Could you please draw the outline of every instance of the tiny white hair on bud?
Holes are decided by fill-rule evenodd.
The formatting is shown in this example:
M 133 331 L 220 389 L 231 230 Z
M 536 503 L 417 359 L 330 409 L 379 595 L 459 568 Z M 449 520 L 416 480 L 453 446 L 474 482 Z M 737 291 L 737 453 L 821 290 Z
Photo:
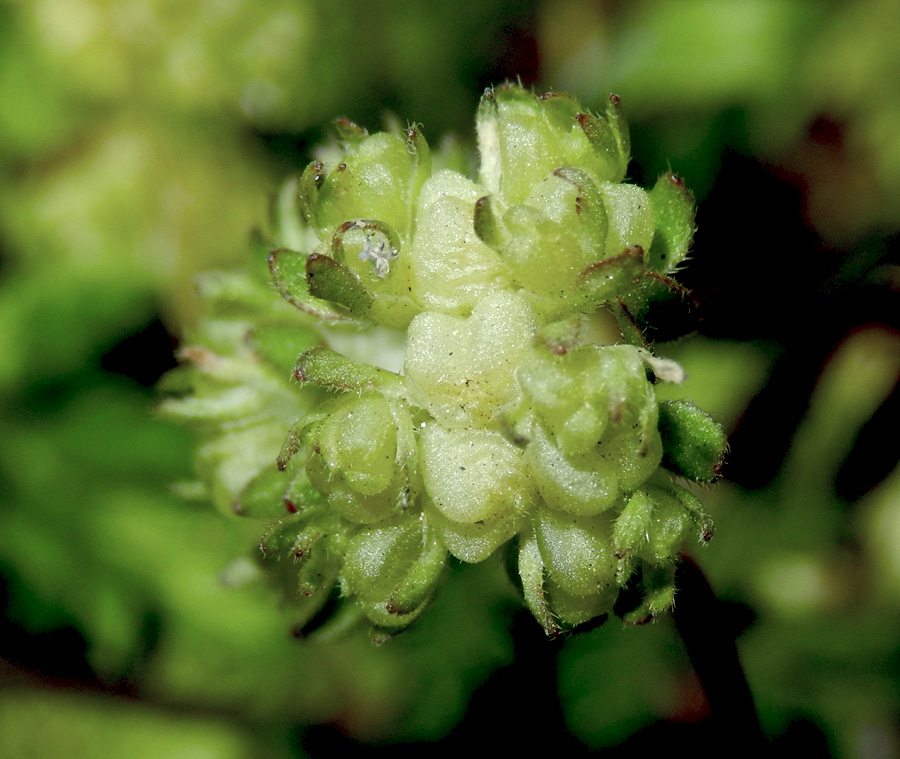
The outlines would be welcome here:
M 687 377 L 685 370 L 679 363 L 671 359 L 655 356 L 651 352 L 644 349 L 639 349 L 639 353 L 642 359 L 650 368 L 658 379 L 667 382 L 675 384 L 683 384 Z
M 359 254 L 359 261 L 372 261 L 376 276 L 383 279 L 390 271 L 390 261 L 397 258 L 399 254 L 398 250 L 388 245 L 384 238 L 380 238 L 377 244 L 373 242 L 374 235 L 367 235 L 363 249 Z

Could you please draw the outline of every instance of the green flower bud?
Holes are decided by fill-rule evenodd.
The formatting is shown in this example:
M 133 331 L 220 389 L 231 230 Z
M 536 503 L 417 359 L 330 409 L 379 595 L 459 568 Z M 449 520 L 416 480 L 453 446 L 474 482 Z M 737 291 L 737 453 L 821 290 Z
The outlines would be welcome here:
M 327 174 L 319 188 L 313 220 L 320 238 L 330 238 L 338 227 L 347 221 L 364 218 L 377 219 L 397 230 L 405 231 L 408 225 L 410 196 L 408 181 L 410 169 L 410 156 L 405 142 L 396 135 L 381 133 L 365 137 L 359 141 L 352 153 L 345 156 L 342 161 Z
M 678 474 L 698 482 L 711 483 L 720 475 L 727 444 L 723 429 L 707 414 L 688 401 L 668 401 L 660 404 L 660 416 L 659 425 L 665 452 L 663 463 L 665 467 Z
M 558 547 L 558 540 L 586 538 L 577 547 L 579 561 L 568 566 L 556 556 L 557 573 L 564 574 L 566 569 L 578 569 L 579 565 L 596 557 L 601 559 L 601 566 L 606 564 L 602 545 L 591 539 L 591 524 L 579 525 L 585 532 L 580 532 L 578 524 L 555 531 L 551 528 L 543 533 L 543 540 L 539 542 L 536 531 L 525 532 L 521 535 L 516 570 L 521 583 L 525 603 L 550 637 L 554 637 L 567 630 L 608 614 L 614 606 L 619 590 L 606 573 L 601 572 L 594 583 L 587 579 L 588 593 L 572 592 L 563 586 L 571 586 L 571 581 L 560 583 L 552 572 L 545 556 L 549 555 L 551 563 L 554 557 L 553 549 Z
M 426 511 L 451 553 L 461 560 L 471 562 L 481 561 L 514 535 L 524 523 L 525 514 L 536 497 L 521 450 L 510 443 L 497 431 L 465 429 L 445 429 L 435 423 L 428 423 L 420 435 L 423 481 L 428 496 Z
M 476 123 L 482 163 L 480 178 L 485 187 L 508 204 L 522 203 L 533 186 L 548 174 L 561 167 L 582 167 L 595 176 L 598 181 L 621 181 L 628 158 L 628 141 L 623 122 L 618 115 L 618 99 L 613 100 L 606 119 L 589 115 L 569 96 L 552 94 L 538 98 L 513 84 L 486 90 L 479 107 Z
M 324 503 L 325 499 L 310 483 L 304 471 L 285 472 L 273 464 L 258 473 L 244 488 L 239 495 L 234 507 L 235 512 L 242 516 L 269 522 L 283 518 L 288 513 L 293 513 L 303 508 Z
M 550 509 L 544 509 L 535 524 L 537 542 L 550 577 L 567 593 L 578 596 L 592 596 L 615 585 L 617 563 L 611 540 L 612 522 L 608 515 L 586 516 L 576 516 L 558 513 Z M 610 608 L 614 599 L 614 593 L 610 601 Z
M 405 627 L 425 609 L 433 594 L 446 564 L 447 550 L 423 521 L 411 516 L 389 525 L 374 527 L 361 531 L 351 541 L 344 560 L 342 579 L 345 594 L 356 596 L 363 607 L 365 614 L 377 626 L 386 630 Z
M 550 439 L 540 424 L 533 424 L 532 437 L 526 449 L 526 460 L 542 497 L 548 506 L 561 511 L 583 515 L 597 514 L 612 506 L 617 500 L 619 493 L 618 480 L 614 467 L 608 462 L 602 459 L 591 462 L 578 461 L 580 468 L 566 458 L 564 454 Z
M 270 524 L 260 541 L 259 552 L 263 567 L 269 570 L 285 597 L 297 610 L 297 623 L 302 626 L 325 605 L 337 584 L 346 551 L 354 529 L 324 505 L 317 508 L 311 508 Z
M 305 466 L 312 485 L 326 496 L 330 505 L 339 513 L 352 522 L 375 523 L 399 516 L 406 509 L 409 487 L 408 462 L 399 445 L 398 421 L 408 429 L 413 422 L 401 409 L 392 408 L 390 402 L 377 393 L 365 393 L 358 397 L 348 396 L 333 406 L 331 412 L 309 431 L 308 444 L 312 449 Z
M 511 206 L 499 220 L 499 201 L 490 201 L 491 196 L 481 199 L 476 207 L 476 230 L 485 242 L 495 248 L 510 268 L 514 281 L 523 287 L 529 298 L 540 310 L 549 314 L 565 313 L 577 296 L 573 286 L 581 272 L 605 256 L 608 226 L 606 206 L 599 190 L 588 175 L 582 170 L 562 167 L 552 172 L 535 185 L 524 204 Z M 488 213 L 495 214 L 490 222 Z

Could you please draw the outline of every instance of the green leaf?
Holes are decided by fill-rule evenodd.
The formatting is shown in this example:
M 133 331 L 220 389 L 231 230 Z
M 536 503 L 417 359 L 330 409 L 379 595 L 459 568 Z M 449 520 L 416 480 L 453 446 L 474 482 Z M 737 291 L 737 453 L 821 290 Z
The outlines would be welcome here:
M 544 563 L 555 582 L 568 594 L 585 596 L 610 592 L 610 608 L 617 593 L 616 576 L 617 562 L 611 543 L 612 524 L 607 514 L 596 516 L 578 516 L 556 512 L 552 509 L 542 509 L 534 521 L 537 541 Z
M 606 119 L 583 112 L 576 115 L 576 121 L 585 133 L 596 151 L 613 167 L 617 166 L 619 158 L 619 145 L 611 126 Z M 612 173 L 602 178 L 612 181 L 622 181 L 615 178 L 615 174 Z
M 349 589 L 358 596 L 368 618 L 378 626 L 384 635 L 409 625 L 427 606 L 446 565 L 447 551 L 433 533 L 417 519 L 406 518 L 395 525 L 371 528 L 357 535 L 351 543 L 343 570 L 343 575 Z
M 531 205 L 542 210 L 545 215 L 572 234 L 578 242 L 582 252 L 577 265 L 579 269 L 600 259 L 603 255 L 609 231 L 609 221 L 604 199 L 594 182 L 586 172 L 578 168 L 559 167 L 534 186 L 527 202 Z
M 425 529 L 420 537 L 421 551 L 394 591 L 385 609 L 391 614 L 404 616 L 408 619 L 411 614 L 416 613 L 429 601 L 434 589 L 446 566 L 448 554 L 446 549 L 431 530 Z
M 299 558 L 297 554 L 309 553 L 308 549 L 321 537 L 321 532 L 311 527 L 311 513 L 290 515 L 269 525 L 261 538 L 259 548 L 265 560 L 279 560 L 289 558 Z
M 622 335 L 622 343 L 644 349 L 649 349 L 649 345 L 637 320 L 628 307 L 624 299 L 617 297 L 611 305 L 612 310 Z
M 286 469 L 297 452 L 302 452 L 301 458 L 304 459 L 309 455 L 310 441 L 320 422 L 327 416 L 330 409 L 329 405 L 325 404 L 314 412 L 307 415 L 296 422 L 291 428 L 276 459 L 276 465 L 281 470 Z
M 289 513 L 304 511 L 324 505 L 326 501 L 325 497 L 312 485 L 305 470 L 301 468 L 292 479 L 284 495 L 284 504 Z

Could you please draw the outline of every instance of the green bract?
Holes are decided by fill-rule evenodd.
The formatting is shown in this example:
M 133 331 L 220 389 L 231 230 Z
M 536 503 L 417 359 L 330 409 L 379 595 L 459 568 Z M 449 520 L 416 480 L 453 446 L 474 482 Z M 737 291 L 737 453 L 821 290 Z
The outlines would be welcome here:
M 684 291 L 671 277 L 688 253 L 694 229 L 693 199 L 676 177 L 664 174 L 650 191 L 623 182 L 629 155 L 628 134 L 614 95 L 601 115 L 591 114 L 570 96 L 535 96 L 516 85 L 487 90 L 476 115 L 481 167 L 477 181 L 447 167 L 453 159 L 430 150 L 420 129 L 369 135 L 348 122 L 339 122 L 342 158 L 312 163 L 300 177 L 288 183 L 277 204 L 276 227 L 267 253 L 270 277 L 283 300 L 269 291 L 263 277 L 221 275 L 209 308 L 179 377 L 185 396 L 166 402 L 169 413 L 202 423 L 207 433 L 199 464 L 213 495 L 233 503 L 239 513 L 269 521 L 261 545 L 262 566 L 271 567 L 306 624 L 338 598 L 335 626 L 364 616 L 382 636 L 415 620 L 435 593 L 449 557 L 478 563 L 508 544 L 526 603 L 550 636 L 610 613 L 627 584 L 635 601 L 621 612 L 631 621 L 645 621 L 672 606 L 674 564 L 685 538 L 709 541 L 712 526 L 695 496 L 673 480 L 673 475 L 703 483 L 716 478 L 725 446 L 722 431 L 706 414 L 687 402 L 660 404 L 653 389 L 657 379 L 677 379 L 681 369 L 649 351 L 647 316 L 659 301 L 683 301 Z M 614 314 L 623 335 L 620 345 L 600 344 L 595 322 L 600 311 Z

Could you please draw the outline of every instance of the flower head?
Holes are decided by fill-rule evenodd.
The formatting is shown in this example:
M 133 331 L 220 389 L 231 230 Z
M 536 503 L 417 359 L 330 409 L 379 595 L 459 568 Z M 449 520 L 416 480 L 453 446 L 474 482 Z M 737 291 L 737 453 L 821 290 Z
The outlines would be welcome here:
M 674 481 L 675 476 L 710 482 L 716 475 L 725 443 L 720 428 L 694 406 L 659 404 L 654 381 L 680 378 L 680 366 L 652 354 L 645 337 L 646 319 L 656 302 L 684 298 L 672 275 L 686 257 L 693 233 L 693 199 L 678 179 L 664 174 L 650 191 L 622 182 L 628 161 L 629 138 L 617 97 L 597 116 L 566 95 L 536 96 L 513 84 L 487 90 L 476 116 L 481 165 L 477 181 L 444 167 L 416 125 L 403 135 L 342 128 L 347 152 L 331 170 L 315 161 L 291 187 L 267 255 L 272 280 L 294 314 L 259 297 L 229 328 L 233 340 L 218 347 L 233 370 L 223 371 L 220 404 L 207 414 L 213 447 L 244 434 L 235 419 L 263 413 L 280 420 L 287 440 L 257 472 L 227 481 L 240 510 L 270 521 L 262 545 L 264 558 L 308 621 L 338 587 L 348 616 L 368 619 L 380 635 L 403 628 L 427 608 L 450 557 L 477 563 L 509 543 L 525 601 L 550 636 L 611 612 L 622 589 L 641 577 L 642 596 L 627 617 L 636 622 L 660 614 L 672 605 L 674 563 L 685 538 L 709 540 L 711 523 L 693 494 Z M 275 347 L 284 355 L 313 333 L 319 344 L 300 353 L 292 371 L 299 388 L 276 382 L 269 407 L 251 376 Z M 622 329 L 620 344 L 599 344 L 589 326 L 599 311 L 612 312 Z M 195 395 L 169 404 L 169 411 L 186 417 L 207 392 L 205 367 L 193 368 Z M 257 340 L 249 350 L 237 336 L 250 327 Z M 221 468 L 212 470 L 213 483 L 227 478 Z M 403 369 L 391 356 L 400 344 Z

